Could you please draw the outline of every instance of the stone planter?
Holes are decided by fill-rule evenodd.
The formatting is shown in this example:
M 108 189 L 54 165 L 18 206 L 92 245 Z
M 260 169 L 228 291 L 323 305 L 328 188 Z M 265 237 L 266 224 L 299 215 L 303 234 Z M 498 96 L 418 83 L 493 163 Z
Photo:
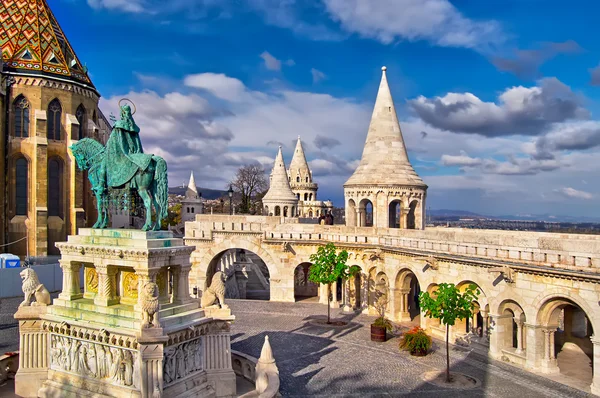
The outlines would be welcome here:
M 410 351 L 410 353 L 412 356 L 416 356 L 420 357 L 428 355 L 427 354 L 428 350 L 413 350 L 415 351 Z
M 380 327 L 373 325 L 371 325 L 371 340 L 377 342 L 384 342 L 387 340 L 386 329 L 385 327 Z

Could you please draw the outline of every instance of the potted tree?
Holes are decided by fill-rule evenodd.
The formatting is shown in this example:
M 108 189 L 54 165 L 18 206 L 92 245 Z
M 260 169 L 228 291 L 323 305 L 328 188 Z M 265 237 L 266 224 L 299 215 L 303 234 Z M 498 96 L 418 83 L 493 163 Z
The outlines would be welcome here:
M 325 284 L 327 287 L 327 324 L 331 324 L 330 316 L 331 284 L 341 278 L 346 278 L 353 275 L 360 270 L 360 268 L 347 266 L 346 262 L 348 258 L 347 250 L 343 250 L 337 253 L 337 249 L 334 244 L 330 242 L 325 246 L 321 246 L 317 249 L 317 253 L 311 255 L 310 258 L 312 265 L 309 270 L 308 278 L 311 282 L 319 284 Z
M 451 383 L 449 360 L 449 327 L 454 325 L 457 319 L 464 319 L 472 317 L 474 306 L 474 302 L 480 293 L 474 284 L 470 285 L 461 293 L 459 288 L 451 283 L 441 283 L 431 295 L 427 292 L 420 292 L 420 303 L 421 309 L 425 311 L 425 316 L 439 319 L 442 323 L 446 325 L 446 382 Z
M 425 356 L 431 347 L 432 343 L 432 340 L 430 336 L 426 334 L 425 330 L 419 327 L 420 326 L 416 326 L 405 333 L 402 337 L 400 341 L 400 348 L 404 349 L 409 351 L 411 355 L 416 356 Z
M 379 297 L 376 296 L 374 306 L 378 313 L 378 317 L 371 325 L 371 340 L 378 342 L 385 342 L 387 339 L 387 331 L 392 332 L 392 324 L 390 320 L 385 317 L 385 311 L 387 307 L 388 302 L 387 295 L 379 294 Z

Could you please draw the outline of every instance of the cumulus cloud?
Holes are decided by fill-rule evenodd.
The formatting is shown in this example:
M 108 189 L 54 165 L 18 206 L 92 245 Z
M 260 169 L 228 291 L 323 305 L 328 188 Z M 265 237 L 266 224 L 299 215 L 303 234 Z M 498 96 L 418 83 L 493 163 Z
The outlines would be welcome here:
M 425 40 L 436 45 L 450 47 L 464 47 L 478 49 L 482 49 L 504 40 L 504 35 L 500 26 L 497 22 L 491 20 L 475 21 L 464 16 L 447 0 L 382 0 L 374 1 L 352 0 L 324 0 L 324 4 L 332 19 L 338 21 L 343 29 L 351 33 L 356 33 L 363 37 L 375 39 L 385 44 L 389 44 L 396 40 L 406 40 L 410 41 Z
M 118 10 L 126 12 L 135 13 L 149 12 L 145 7 L 145 1 L 141 0 L 86 0 L 89 6 L 95 9 L 101 9 Z
M 278 71 L 282 70 L 281 69 L 282 62 L 266 51 L 264 51 L 260 56 L 263 60 L 266 68 L 270 70 Z
M 230 101 L 242 101 L 247 91 L 245 85 L 238 79 L 229 77 L 224 74 L 206 73 L 187 75 L 184 80 L 184 84 L 189 87 L 203 89 L 210 92 L 210 93 L 219 98 Z
M 441 163 L 445 166 L 458 166 L 460 167 L 465 166 L 472 167 L 481 165 L 483 161 L 479 158 L 474 158 L 467 155 L 465 151 L 461 151 L 461 155 L 450 155 L 444 154 L 441 158 Z
M 590 69 L 589 70 L 591 78 L 590 84 L 593 86 L 600 86 L 600 65 Z
M 534 175 L 546 171 L 552 171 L 561 167 L 561 163 L 553 159 L 544 159 L 540 160 L 524 158 L 510 157 L 505 161 L 501 161 L 489 158 L 485 159 L 478 157 L 471 157 L 462 150 L 460 155 L 451 155 L 443 154 L 440 160 L 443 166 L 457 167 L 461 167 L 463 172 L 468 168 L 476 168 L 483 173 L 488 174 L 511 175 Z
M 316 83 L 323 80 L 327 77 L 325 73 L 314 68 L 311 68 L 311 72 L 313 83 Z
M 560 151 L 585 150 L 600 146 L 600 122 L 596 121 L 584 121 L 582 122 L 575 122 L 556 125 L 546 134 L 540 137 L 536 140 L 532 149 L 530 152 L 533 157 L 537 159 L 554 159 L 555 153 Z
M 579 44 L 572 40 L 562 42 L 552 42 L 542 43 L 541 48 L 525 50 L 515 50 L 511 57 L 504 57 L 496 56 L 491 58 L 492 63 L 500 70 L 512 73 L 522 78 L 538 77 L 540 66 L 547 61 L 561 54 L 575 54 L 583 51 Z
M 582 199 L 588 200 L 593 199 L 594 195 L 588 192 L 575 189 L 571 187 L 564 187 L 556 190 L 554 190 L 569 198 Z
M 332 148 L 336 146 L 341 145 L 341 143 L 338 139 L 330 137 L 320 136 L 322 135 L 317 134 L 313 141 L 315 146 L 318 148 L 323 149 Z
M 528 88 L 521 86 L 509 88 L 500 95 L 497 103 L 483 101 L 471 93 L 449 93 L 442 97 L 428 98 L 422 96 L 408 102 L 410 106 L 422 120 L 435 127 L 459 133 L 477 134 L 490 137 L 517 135 L 539 135 L 555 123 L 571 120 L 589 119 L 589 111 L 582 106 L 582 100 L 566 85 L 555 78 L 546 78 L 539 81 L 537 86 Z

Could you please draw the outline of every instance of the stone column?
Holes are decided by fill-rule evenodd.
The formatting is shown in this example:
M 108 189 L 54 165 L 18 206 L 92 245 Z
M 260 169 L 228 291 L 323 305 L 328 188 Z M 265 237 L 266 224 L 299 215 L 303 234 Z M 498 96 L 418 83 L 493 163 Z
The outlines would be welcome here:
M 340 304 L 337 298 L 337 281 L 331 284 L 331 294 L 332 298 L 331 303 L 331 308 L 339 308 L 340 306 Z
M 362 211 L 361 213 L 360 209 L 356 209 L 356 225 L 357 227 L 361 227 L 365 225 L 364 224 L 362 217 Z
M 204 356 L 204 366 L 209 384 L 215 388 L 216 397 L 226 397 L 235 396 L 235 374 L 232 368 L 230 348 L 230 333 L 223 333 L 211 334 L 204 336 Z
M 542 330 L 544 337 L 544 355 L 542 363 L 542 372 L 551 374 L 554 373 L 559 373 L 559 369 L 557 363 L 555 355 L 554 339 L 554 335 L 556 331 L 556 327 L 547 327 Z
M 470 332 L 474 334 L 477 334 L 477 314 L 479 313 L 479 309 L 474 309 L 473 312 L 471 320 L 470 318 L 471 325 L 469 333 Z
M 79 272 L 83 264 L 66 260 L 59 260 L 60 266 L 63 272 L 63 286 L 62 291 L 59 295 L 59 298 L 65 300 L 69 301 L 79 299 L 83 297 L 80 286 L 80 277 Z
M 491 328 L 490 339 L 490 355 L 495 358 L 500 358 L 502 355 L 502 349 L 506 348 L 508 341 L 512 341 L 512 315 L 490 315 Z
M 525 367 L 529 369 L 538 371 L 544 358 L 545 352 L 545 336 L 542 330 L 542 326 L 530 324 L 524 323 L 527 350 L 526 351 L 526 360 Z
M 595 335 L 590 337 L 593 345 L 593 364 L 592 366 L 594 370 L 593 374 L 592 383 L 590 387 L 591 389 L 591 393 L 594 395 L 600 396 L 600 339 L 596 338 L 597 332 Z
M 141 382 L 140 388 L 142 397 L 148 397 L 161 396 L 164 388 L 163 371 L 163 366 L 164 344 L 160 343 L 156 344 L 145 342 L 138 347 L 141 354 Z
M 517 326 L 517 346 L 516 353 L 520 354 L 524 352 L 523 347 L 523 328 L 524 322 L 522 322 L 520 318 L 515 317 L 514 320 L 516 322 Z
M 485 337 L 488 341 L 489 343 L 489 312 L 485 310 L 482 310 L 481 313 L 482 313 L 483 323 L 483 337 Z
M 19 321 L 20 352 L 19 359 L 19 368 L 15 377 L 15 392 L 18 396 L 29 397 L 37 397 L 42 384 L 48 377 L 49 359 L 48 353 L 50 352 L 48 334 L 43 330 L 40 315 L 45 314 L 48 307 L 36 306 L 29 306 L 19 308 L 14 317 Z
M 352 279 L 348 278 L 344 280 L 343 291 L 343 312 L 351 312 L 353 311 L 353 307 L 351 302 L 350 301 L 350 286 L 351 280 Z
M 191 270 L 191 266 L 176 266 L 177 271 L 174 275 L 174 281 L 177 280 L 177 289 L 173 288 L 173 303 L 189 303 L 192 299 L 189 293 L 189 274 Z
M 94 298 L 94 304 L 101 306 L 107 306 L 115 304 L 119 301 L 116 297 L 116 270 L 114 267 L 103 265 L 97 265 L 96 269 L 98 277 L 98 292 Z
M 402 289 L 399 289 L 400 307 L 399 320 L 402 321 L 410 321 L 411 319 L 409 309 L 409 300 L 410 288 L 406 289 L 406 288 Z
M 402 206 L 401 209 L 401 217 L 400 222 L 402 230 L 403 229 L 407 229 L 407 217 L 410 209 L 406 206 Z

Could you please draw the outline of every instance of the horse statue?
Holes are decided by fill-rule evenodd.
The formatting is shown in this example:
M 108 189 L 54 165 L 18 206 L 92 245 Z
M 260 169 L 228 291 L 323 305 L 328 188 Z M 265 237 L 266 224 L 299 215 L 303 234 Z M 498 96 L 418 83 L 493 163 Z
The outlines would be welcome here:
M 106 228 L 108 224 L 108 189 L 135 189 L 142 200 L 146 211 L 145 223 L 142 228 L 143 231 L 154 230 L 160 230 L 162 220 L 168 216 L 168 190 L 167 165 L 164 159 L 155 155 L 143 153 L 139 136 L 139 129 L 133 120 L 131 109 L 127 104 L 121 107 L 121 120 L 117 121 L 105 146 L 92 138 L 84 138 L 69 146 L 80 170 L 88 170 L 88 175 L 97 204 L 98 218 L 92 228 Z M 152 205 L 156 216 L 154 225 L 152 221 Z

